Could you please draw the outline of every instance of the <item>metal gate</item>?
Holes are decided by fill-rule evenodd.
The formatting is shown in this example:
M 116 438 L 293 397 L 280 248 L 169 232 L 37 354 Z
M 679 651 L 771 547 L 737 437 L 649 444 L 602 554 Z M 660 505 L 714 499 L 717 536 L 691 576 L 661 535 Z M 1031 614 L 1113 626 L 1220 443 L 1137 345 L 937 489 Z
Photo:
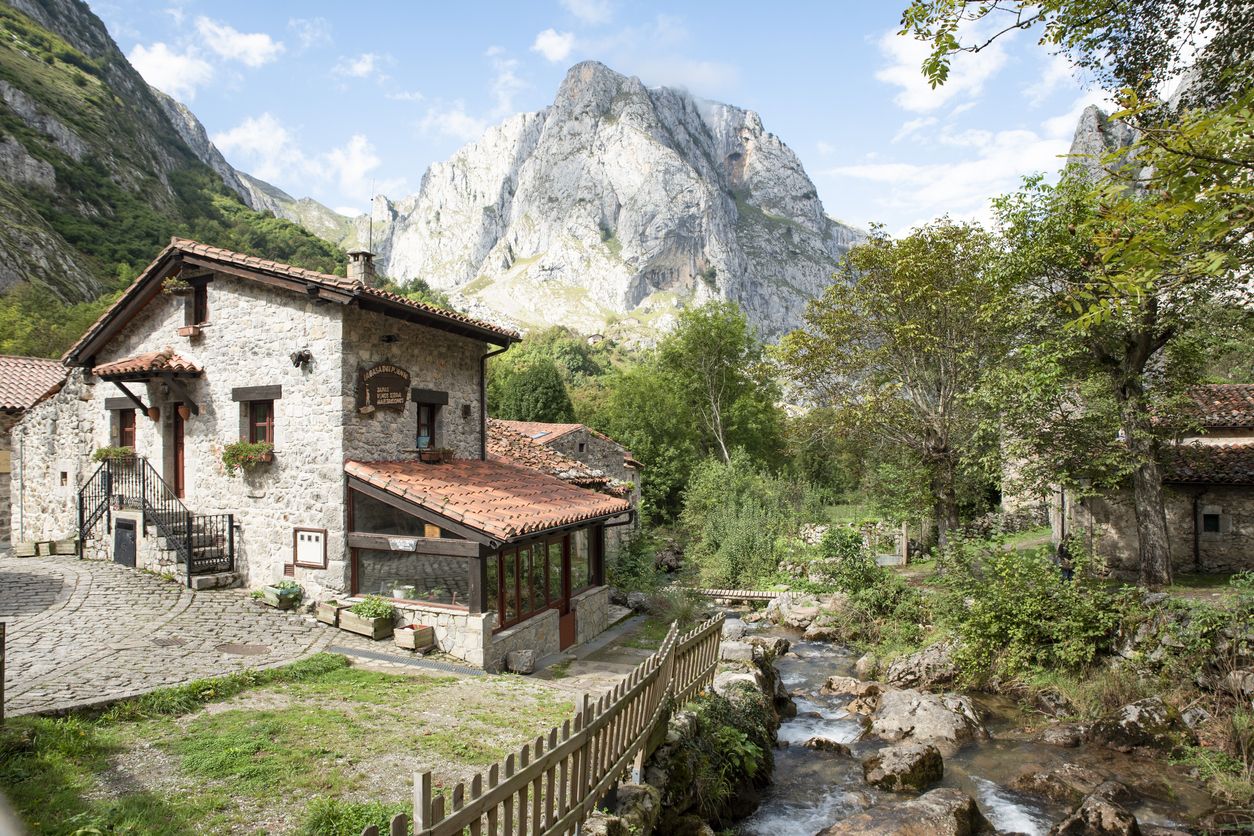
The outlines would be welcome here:
M 116 563 L 129 567 L 134 568 L 136 564 L 136 525 L 134 520 L 120 519 L 114 519 L 114 549 L 113 558 Z

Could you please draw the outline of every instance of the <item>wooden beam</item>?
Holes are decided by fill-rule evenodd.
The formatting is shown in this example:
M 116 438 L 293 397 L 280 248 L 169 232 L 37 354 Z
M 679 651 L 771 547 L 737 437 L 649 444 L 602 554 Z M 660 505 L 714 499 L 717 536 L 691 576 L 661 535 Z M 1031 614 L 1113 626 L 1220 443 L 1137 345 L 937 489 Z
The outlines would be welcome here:
M 149 415 L 149 409 L 140 398 L 127 389 L 121 381 L 117 380 L 112 380 L 113 384 L 133 403 L 146 415 Z
M 200 415 L 200 409 L 197 403 L 191 396 L 187 389 L 177 378 L 170 374 L 164 374 L 160 377 L 169 386 L 171 391 L 179 401 L 189 406 L 190 410 L 193 415 Z
M 97 332 L 89 337 L 77 350 L 73 356 L 76 363 L 83 365 L 79 358 L 86 354 L 92 361 L 97 349 L 115 336 L 131 319 L 139 311 L 161 291 L 164 280 L 182 265 L 176 253 L 171 253 L 167 260 L 145 279 L 147 286 L 136 287 L 134 296 L 124 300 L 120 307 L 113 311 Z M 90 369 L 94 362 L 84 364 Z
M 305 294 L 309 285 L 315 285 L 319 291 L 319 298 L 346 304 L 352 301 L 353 297 L 350 293 L 317 281 L 295 278 L 281 278 L 245 268 L 226 264 L 210 259 L 196 256 L 192 254 L 185 254 L 184 258 L 188 263 L 247 280 L 282 288 Z
M 460 539 L 417 537 L 405 535 L 395 535 L 359 532 L 349 532 L 347 536 L 349 548 L 362 548 L 389 551 L 393 540 L 411 540 L 416 542 L 415 553 L 420 554 L 472 558 L 478 558 L 480 554 L 480 542 Z

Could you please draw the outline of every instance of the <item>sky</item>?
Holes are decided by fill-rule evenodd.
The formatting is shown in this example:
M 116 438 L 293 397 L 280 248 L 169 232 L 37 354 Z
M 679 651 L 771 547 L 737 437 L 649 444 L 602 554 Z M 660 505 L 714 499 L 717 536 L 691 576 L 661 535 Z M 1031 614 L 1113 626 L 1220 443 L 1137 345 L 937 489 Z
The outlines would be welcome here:
M 895 234 L 942 215 L 987 221 L 989 198 L 1013 190 L 1024 175 L 1058 170 L 1084 105 L 1104 102 L 1028 32 L 1000 39 L 979 54 L 957 56 L 948 84 L 933 91 L 919 72 L 926 46 L 895 34 L 904 0 L 830 0 L 826 2 L 630 2 L 626 0 L 531 0 L 527 2 L 265 2 L 228 0 L 93 0 L 89 3 L 145 80 L 189 105 L 231 164 L 298 197 L 308 196 L 349 215 L 368 210 L 372 193 L 398 198 L 417 191 L 424 171 L 511 114 L 547 107 L 570 66 L 592 58 L 654 86 L 683 87 L 694 95 L 752 109 L 801 159 L 830 215 L 863 228 L 878 222 Z

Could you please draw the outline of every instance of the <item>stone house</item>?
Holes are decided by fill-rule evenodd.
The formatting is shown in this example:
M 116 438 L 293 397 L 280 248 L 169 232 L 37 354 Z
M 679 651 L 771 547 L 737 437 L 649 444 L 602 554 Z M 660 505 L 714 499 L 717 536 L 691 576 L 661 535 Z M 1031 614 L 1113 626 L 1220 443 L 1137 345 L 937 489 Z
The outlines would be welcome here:
M 1190 392 L 1198 429 L 1163 449 L 1162 460 L 1165 504 L 1173 572 L 1236 572 L 1254 569 L 1254 385 L 1209 385 L 1196 387 Z M 1077 498 L 1067 491 L 1056 495 L 1051 515 L 1055 542 L 1078 534 L 1117 576 L 1136 576 L 1138 569 L 1138 537 L 1130 486 L 1101 496 Z
M 625 446 L 604 434 L 578 423 L 554 423 L 500 420 L 492 419 L 504 430 L 509 430 L 527 437 L 537 446 L 553 450 L 604 474 L 620 485 L 629 486 L 628 497 L 634 506 L 638 508 L 644 467 Z M 610 555 L 615 557 L 623 542 L 637 526 L 615 529 L 607 546 Z
M 544 655 L 601 632 L 607 622 L 608 592 L 602 581 L 606 527 L 630 520 L 630 503 L 488 455 L 483 374 L 487 357 L 519 341 L 514 331 L 374 288 L 370 254 L 351 252 L 347 278 L 323 274 L 176 238 L 62 358 L 69 375 L 57 393 L 27 411 L 12 431 L 21 466 L 13 474 L 27 539 L 80 537 L 84 554 L 174 575 L 193 587 L 242 582 L 253 589 L 291 577 L 311 599 L 328 600 L 374 593 L 395 600 L 403 620 L 433 625 L 440 649 L 495 671 L 511 649 L 530 649 Z M 134 451 L 108 461 L 92 462 L 93 450 L 120 447 Z M 225 461 L 234 455 L 256 460 L 233 474 Z
M 27 409 L 60 385 L 65 376 L 65 370 L 58 361 L 40 358 L 0 355 L 0 555 L 11 547 L 10 530 L 16 531 L 19 540 L 24 529 L 21 515 L 12 515 L 11 490 L 11 476 L 13 461 L 10 431 Z

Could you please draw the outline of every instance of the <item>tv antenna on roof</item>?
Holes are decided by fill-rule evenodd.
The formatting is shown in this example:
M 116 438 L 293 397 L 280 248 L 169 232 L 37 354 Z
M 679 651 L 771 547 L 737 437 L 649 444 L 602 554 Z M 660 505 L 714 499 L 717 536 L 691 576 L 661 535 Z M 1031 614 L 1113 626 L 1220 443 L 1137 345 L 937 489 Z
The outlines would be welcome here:
M 371 193 L 368 226 L 368 245 L 367 250 L 373 253 L 373 212 L 375 200 L 375 179 L 372 177 L 371 186 Z

